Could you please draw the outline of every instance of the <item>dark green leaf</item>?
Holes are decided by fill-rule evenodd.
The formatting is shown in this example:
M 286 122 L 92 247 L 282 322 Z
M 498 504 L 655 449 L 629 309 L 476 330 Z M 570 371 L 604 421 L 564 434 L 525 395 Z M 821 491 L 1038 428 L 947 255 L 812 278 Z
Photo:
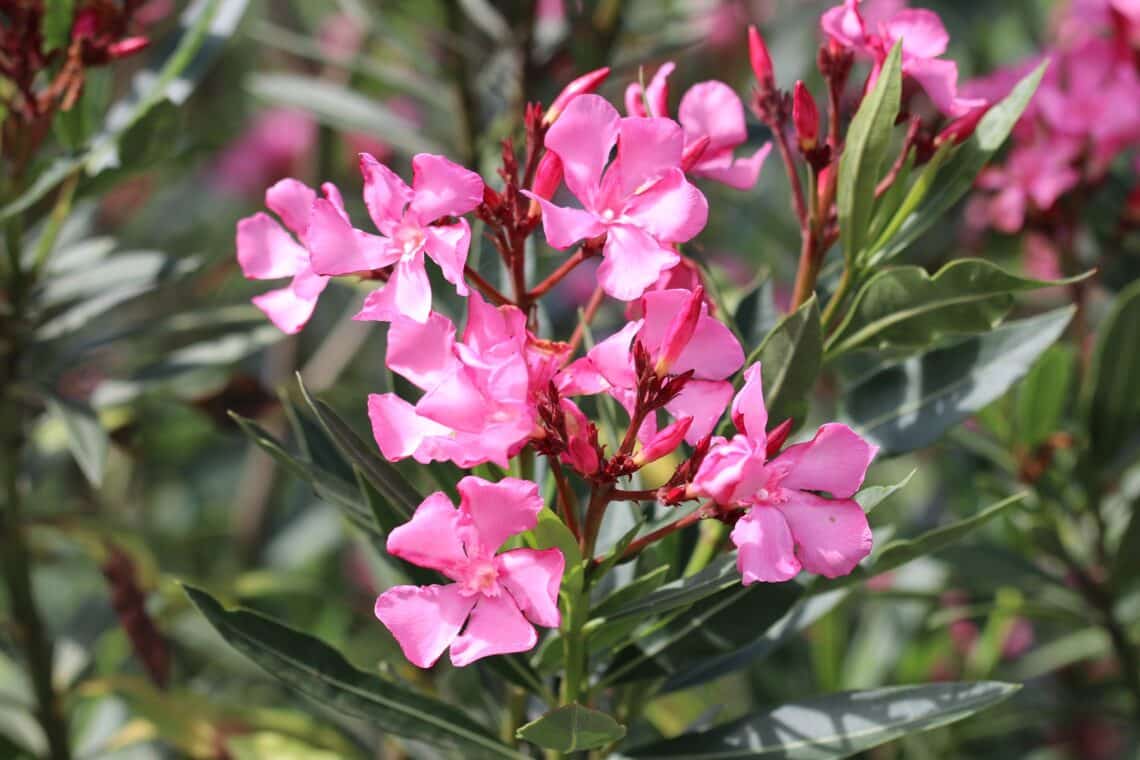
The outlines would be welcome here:
M 653 614 L 663 614 L 672 610 L 689 606 L 724 589 L 737 585 L 740 581 L 735 554 L 719 556 L 699 573 L 671 582 L 640 598 L 611 612 L 607 618 L 612 620 L 627 616 L 639 616 Z
M 1126 527 L 1121 537 L 1116 550 L 1112 569 L 1111 582 L 1119 592 L 1128 591 L 1140 576 L 1140 500 L 1133 500 L 1130 505 L 1131 513 Z
M 505 758 L 521 759 L 522 755 L 498 741 L 488 732 L 456 708 L 359 670 L 347 662 L 341 654 L 320 640 L 282 625 L 258 614 L 242 610 L 226 611 L 220 603 L 204 591 L 186 586 L 186 592 L 194 604 L 226 641 L 272 675 L 330 710 L 367 720 L 379 729 L 427 743 L 452 749 L 470 757 Z
M 607 714 L 573 703 L 558 708 L 519 728 L 515 736 L 542 747 L 561 752 L 576 752 L 602 747 L 625 737 L 626 729 Z
M 837 206 L 843 252 L 846 259 L 852 263 L 866 243 L 875 196 L 874 192 L 883 170 L 884 161 L 900 106 L 901 86 L 901 40 L 895 44 L 880 71 L 875 85 L 863 100 L 849 127 L 840 163 L 837 184 Z
M 98 488 L 101 484 L 110 446 L 109 437 L 93 409 L 80 403 L 56 397 L 48 397 L 45 402 L 49 413 L 63 424 L 67 432 L 68 446 L 76 462 L 91 485 Z
M 736 307 L 733 317 L 739 335 L 744 345 L 748 346 L 759 345 L 776 326 L 782 316 L 774 301 L 774 285 L 770 277 L 766 277 L 763 281 L 744 296 Z
M 742 760 L 746 758 L 781 758 L 785 760 L 823 760 L 848 757 L 906 735 L 948 725 L 1005 700 L 1019 689 L 1017 685 L 995 682 L 976 682 L 904 686 L 838 694 L 783 705 L 771 711 L 752 715 L 706 731 L 682 736 L 625 752 L 621 756 L 633 758 L 684 758 L 688 760 Z
M 42 32 L 44 53 L 48 53 L 58 48 L 66 47 L 69 41 L 73 15 L 75 8 L 75 0 L 45 0 L 43 10 Z
M 988 333 L 961 341 L 887 367 L 865 378 L 843 394 L 842 418 L 881 448 L 880 455 L 894 455 L 918 449 L 938 439 L 944 432 L 1005 393 L 1061 334 L 1071 318 L 1073 311 L 1071 306 L 1027 319 L 1011 322 Z
M 885 270 L 874 276 L 861 288 L 844 320 L 827 342 L 826 349 L 829 359 L 856 348 L 879 348 L 924 349 L 945 337 L 982 333 L 997 326 L 1014 304 L 1013 293 L 1069 283 L 1076 280 L 1049 282 L 1018 277 L 983 259 L 959 259 L 948 264 L 932 276 L 920 267 L 899 267 Z
M 746 366 L 757 360 L 761 362 L 761 368 L 765 401 L 771 424 L 777 424 L 791 417 L 801 421 L 806 414 L 806 401 L 812 390 L 821 365 L 823 341 L 818 304 L 814 295 L 798 309 L 782 319 L 747 360 Z
M 1018 442 L 1031 449 L 1042 443 L 1052 434 L 1060 430 L 1063 416 L 1069 397 L 1073 365 L 1073 352 L 1066 346 L 1056 345 L 1048 349 L 1033 366 L 1017 391 L 1015 426 Z
M 1082 400 L 1090 445 L 1089 453 L 1094 462 L 1110 462 L 1128 449 L 1140 430 L 1140 281 L 1119 293 L 1109 314 L 1100 327 L 1084 396 Z

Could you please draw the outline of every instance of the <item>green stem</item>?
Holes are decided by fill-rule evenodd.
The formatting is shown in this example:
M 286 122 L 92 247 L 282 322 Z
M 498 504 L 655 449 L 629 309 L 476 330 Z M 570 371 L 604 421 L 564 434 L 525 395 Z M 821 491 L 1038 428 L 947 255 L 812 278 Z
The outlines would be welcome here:
M 64 181 L 59 191 L 56 202 L 42 234 L 38 242 L 32 267 L 32 276 L 33 280 L 42 271 L 53 250 L 56 241 L 63 224 L 69 216 L 81 173 L 77 171 L 69 175 Z
M 853 282 L 852 269 L 845 266 L 836 290 L 829 300 L 821 317 L 821 321 L 826 334 L 839 313 L 839 308 L 847 296 L 852 286 Z
M 684 577 L 689 577 L 703 570 L 716 555 L 726 531 L 726 527 L 724 523 L 714 520 L 705 520 L 700 523 L 700 531 L 697 543 L 683 573 Z

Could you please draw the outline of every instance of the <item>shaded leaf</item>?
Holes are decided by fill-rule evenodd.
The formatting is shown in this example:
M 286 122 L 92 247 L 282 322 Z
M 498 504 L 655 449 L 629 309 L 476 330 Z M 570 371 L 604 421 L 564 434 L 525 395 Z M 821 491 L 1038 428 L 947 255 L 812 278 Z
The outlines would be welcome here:
M 75 4 L 75 0 L 45 0 L 43 7 L 42 34 L 43 38 L 43 51 L 47 53 L 66 46 L 69 40 Z
M 110 446 L 108 434 L 91 408 L 81 403 L 52 396 L 47 398 L 45 402 L 49 413 L 63 424 L 67 433 L 68 447 L 79 467 L 91 485 L 97 488 L 101 485 Z
M 1082 401 L 1089 439 L 1089 454 L 1094 462 L 1111 462 L 1131 446 L 1140 429 L 1140 306 L 1140 281 L 1120 292 L 1110 312 L 1098 330 L 1097 341 Z
M 673 581 L 638 599 L 611 612 L 606 618 L 612 620 L 627 616 L 662 614 L 678 608 L 686 607 L 740 583 L 735 554 L 721 556 L 712 561 L 705 569 L 696 574 Z
M 1018 442 L 1029 448 L 1036 447 L 1061 428 L 1062 419 L 1069 397 L 1073 365 L 1073 353 L 1067 346 L 1055 345 L 1046 350 L 1029 371 L 1017 392 L 1015 426 Z
M 542 747 L 562 752 L 577 752 L 605 746 L 624 737 L 627 730 L 607 714 L 573 703 L 558 708 L 519 728 L 515 736 Z
M 802 420 L 806 412 L 806 400 L 814 386 L 822 360 L 823 338 L 817 299 L 813 296 L 794 312 L 784 317 L 748 358 L 745 366 L 760 360 L 765 401 L 770 419 L 774 425 L 790 418 Z

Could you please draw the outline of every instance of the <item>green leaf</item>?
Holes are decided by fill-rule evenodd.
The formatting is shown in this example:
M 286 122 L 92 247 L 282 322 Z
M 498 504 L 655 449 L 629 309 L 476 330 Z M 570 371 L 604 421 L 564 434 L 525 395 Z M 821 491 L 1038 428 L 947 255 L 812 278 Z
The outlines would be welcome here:
M 56 397 L 48 397 L 45 401 L 49 413 L 63 424 L 67 433 L 68 447 L 81 470 L 92 486 L 98 488 L 102 483 L 110 442 L 106 431 L 100 422 L 95 412 L 90 407 L 80 403 Z
M 584 578 L 582 556 L 578 543 L 566 525 L 548 508 L 544 508 L 539 511 L 536 526 L 533 531 L 535 549 L 559 548 L 565 560 L 565 570 L 562 582 L 562 590 L 569 594 L 576 595 L 582 590 Z
M 856 501 L 863 509 L 865 513 L 869 513 L 894 493 L 907 485 L 917 472 L 917 468 L 912 470 L 904 479 L 895 484 L 883 486 L 872 486 L 861 489 L 854 497 Z
M 1013 306 L 1015 293 L 1074 282 L 1087 276 L 1053 282 L 1035 280 L 1016 276 L 983 259 L 959 259 L 948 264 L 931 277 L 923 268 L 910 266 L 887 269 L 874 276 L 861 288 L 844 320 L 827 342 L 826 351 L 829 358 L 860 348 L 924 349 L 942 338 L 986 332 L 997 326 Z
M 186 585 L 185 590 L 191 601 L 225 640 L 273 676 L 334 712 L 350 715 L 366 720 L 381 730 L 459 752 L 468 757 L 509 758 L 520 760 L 524 756 L 503 744 L 462 712 L 449 705 L 356 669 L 338 652 L 323 642 L 257 614 L 245 610 L 228 611 L 216 600 L 204 591 Z
M 946 431 L 1002 395 L 1027 372 L 1032 363 L 1061 335 L 1073 314 L 1071 306 L 1031 318 L 1010 322 L 988 333 L 933 350 L 869 374 L 844 392 L 841 418 L 882 449 L 880 455 L 895 455 L 915 450 L 934 442 Z
M 368 481 L 405 520 L 409 520 L 423 498 L 395 467 L 384 459 L 374 445 L 368 447 L 356 434 L 326 403 L 311 398 L 298 373 L 298 382 L 302 395 L 324 429 L 344 456 L 346 456 Z
M 519 728 L 515 736 L 542 747 L 561 752 L 575 752 L 599 748 L 625 737 L 626 729 L 607 714 L 573 703 L 558 708 Z
M 951 724 L 1007 699 L 1019 689 L 1018 685 L 995 682 L 947 683 L 897 687 L 842 693 L 783 705 L 771 711 L 748 716 L 704 732 L 688 734 L 624 752 L 619 756 L 631 758 L 684 758 L 688 760 L 741 760 L 747 758 L 781 758 L 785 760 L 821 760 L 847 757 L 904 736 Z
M 853 262 L 865 243 L 869 230 L 876 186 L 880 179 L 886 154 L 900 106 L 901 84 L 901 40 L 895 44 L 880 71 L 875 85 L 862 102 L 849 127 L 840 163 L 837 184 L 837 207 L 843 253 L 848 262 Z
M 802 420 L 806 413 L 806 400 L 814 386 L 822 360 L 823 337 L 817 299 L 813 296 L 794 312 L 783 318 L 748 358 L 745 366 L 749 366 L 755 361 L 760 360 L 765 400 L 771 422 L 778 423 L 790 418 Z
M 43 47 L 44 53 L 49 53 L 58 48 L 66 47 L 69 41 L 75 4 L 75 0 L 45 0 L 44 4 L 42 25 Z
M 1129 590 L 1140 576 L 1140 500 L 1133 500 L 1129 506 L 1131 510 L 1129 520 L 1117 546 L 1113 563 L 1111 577 L 1112 586 L 1119 592 Z
M 1048 63 L 1043 63 L 1016 85 L 1007 97 L 991 108 L 981 120 L 973 135 L 943 161 L 936 157 L 919 176 L 896 216 L 870 250 L 865 266 L 870 267 L 898 255 L 922 235 L 972 188 L 975 180 L 985 165 L 1006 140 L 1032 98 Z
M 1089 455 L 1093 462 L 1111 462 L 1131 447 L 1140 428 L 1140 321 L 1140 282 L 1136 282 L 1119 293 L 1109 314 L 1100 327 L 1082 404 L 1089 438 Z
M 745 295 L 735 309 L 733 317 L 738 333 L 745 346 L 759 345 L 776 326 L 782 316 L 774 301 L 774 285 L 770 277 L 765 277 L 763 281 Z
M 1068 346 L 1056 345 L 1051 347 L 1038 359 L 1021 384 L 1016 397 L 1015 426 L 1018 442 L 1031 449 L 1039 445 L 1061 428 L 1062 418 L 1069 398 L 1074 356 L 1072 351 Z
M 705 598 L 738 584 L 740 580 L 737 568 L 735 554 L 720 556 L 699 573 L 673 581 L 638 599 L 613 611 L 607 617 L 608 621 L 628 616 L 639 616 L 653 614 L 662 614 L 678 608 L 687 607 Z
M 409 156 L 419 152 L 438 153 L 446 152 L 445 148 L 425 135 L 422 129 L 382 104 L 344 86 L 316 76 L 273 74 L 254 74 L 247 82 L 247 88 L 254 96 L 272 103 L 302 109 L 310 112 L 323 123 L 344 131 L 359 131 L 382 138 L 399 151 Z

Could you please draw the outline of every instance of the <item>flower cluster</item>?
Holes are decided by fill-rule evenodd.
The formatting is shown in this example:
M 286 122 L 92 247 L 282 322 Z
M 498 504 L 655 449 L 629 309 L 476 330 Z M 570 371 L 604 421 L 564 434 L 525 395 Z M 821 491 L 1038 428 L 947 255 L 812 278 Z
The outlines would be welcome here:
M 588 560 L 594 560 L 599 529 L 608 504 L 626 500 L 695 505 L 686 515 L 628 544 L 619 559 L 633 559 L 651 542 L 704 518 L 730 524 L 743 583 L 787 581 L 802 569 L 830 577 L 849 573 L 871 550 L 871 533 L 863 511 L 853 498 L 877 449 L 844 425 L 826 424 L 808 441 L 785 447 L 793 422 L 786 419 L 769 432 L 758 363 L 747 366 L 743 345 L 710 304 L 701 272 L 678 248 L 703 231 L 709 203 L 693 181 L 705 178 L 746 190 L 754 185 L 771 144 L 736 155 L 748 140 L 743 102 L 724 82 L 696 83 L 681 99 L 676 122 L 668 116 L 667 62 L 646 88 L 631 83 L 626 90 L 626 117 L 595 91 L 609 71 L 592 72 L 571 83 L 549 108 L 527 107 L 525 163 L 520 167 L 511 142 L 504 144 L 500 189 L 441 155 L 414 155 L 411 186 L 371 154 L 362 154 L 363 202 L 375 230 L 358 229 L 335 187 L 325 184 L 320 194 L 295 180 L 282 180 L 265 194 L 268 210 L 238 222 L 238 261 L 250 279 L 293 278 L 288 286 L 257 297 L 254 302 L 286 333 L 301 330 L 331 277 L 352 277 L 375 284 L 356 319 L 388 323 L 386 366 L 421 392 L 415 400 L 393 392 L 370 395 L 367 409 L 380 453 L 390 461 L 449 462 L 464 469 L 491 465 L 518 475 L 532 470 L 515 464 L 545 456 L 558 500 L 552 506 Z M 558 593 L 565 560 L 559 548 L 498 550 L 510 538 L 531 531 L 543 506 L 536 483 L 510 476 L 493 483 L 470 475 L 459 482 L 459 510 L 441 493 L 432 494 L 387 541 L 390 554 L 441 573 L 452 584 L 390 588 L 377 599 L 376 615 L 393 634 L 411 662 L 428 668 L 449 648 L 454 665 L 535 646 L 537 626 L 559 626 Z M 585 324 L 564 341 L 541 335 L 535 304 L 579 264 L 601 257 L 584 320 L 588 324 L 608 296 L 623 303 L 626 323 L 582 353 Z M 473 213 L 499 253 L 510 296 L 468 264 Z M 801 84 L 794 110 L 801 148 L 823 166 L 833 158 L 817 139 L 820 118 Z M 524 252 L 539 227 L 551 249 L 576 249 L 545 279 L 532 285 Z M 630 490 L 630 476 L 663 459 L 672 473 L 654 489 Z M 625 413 L 609 439 L 591 413 L 613 402 Z M 449 287 L 446 300 L 430 286 L 428 258 Z M 462 330 L 441 303 L 465 304 Z M 739 432 L 728 439 L 717 432 L 731 423 Z

